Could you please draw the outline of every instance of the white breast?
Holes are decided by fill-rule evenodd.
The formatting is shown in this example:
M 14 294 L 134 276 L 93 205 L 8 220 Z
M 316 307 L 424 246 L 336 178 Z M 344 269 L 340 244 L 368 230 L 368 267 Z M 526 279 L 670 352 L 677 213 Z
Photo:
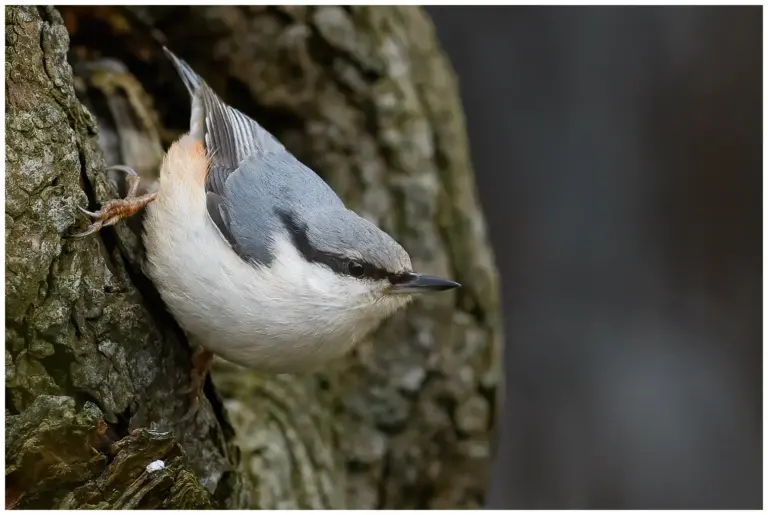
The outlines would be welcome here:
M 147 209 L 145 226 L 148 272 L 168 307 L 184 330 L 205 347 L 228 360 L 247 367 L 272 372 L 292 372 L 313 369 L 346 352 L 382 320 L 406 302 L 406 298 L 382 298 L 375 284 L 352 278 L 341 277 L 325 267 L 306 262 L 285 237 L 279 235 L 274 243 L 275 261 L 268 267 L 246 263 L 230 247 L 208 216 L 204 191 L 198 168 L 207 164 L 188 160 L 182 152 L 183 139 L 170 149 L 162 170 L 158 197 Z

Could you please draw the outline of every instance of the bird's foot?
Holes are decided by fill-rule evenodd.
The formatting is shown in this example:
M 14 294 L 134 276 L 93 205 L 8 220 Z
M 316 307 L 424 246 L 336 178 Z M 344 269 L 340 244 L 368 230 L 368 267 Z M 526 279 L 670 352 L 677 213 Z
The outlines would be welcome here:
M 99 231 L 101 228 L 115 224 L 122 219 L 132 216 L 140 211 L 150 203 L 155 200 L 157 193 L 150 193 L 140 196 L 136 196 L 140 182 L 140 178 L 136 172 L 131 168 L 123 165 L 117 165 L 105 169 L 105 171 L 112 170 L 122 171 L 128 174 L 127 180 L 128 188 L 128 192 L 125 198 L 111 200 L 105 203 L 99 211 L 93 212 L 88 211 L 78 206 L 79 210 L 95 220 L 84 232 L 72 235 L 71 238 L 79 238 L 84 237 Z
M 189 396 L 190 403 L 190 407 L 186 413 L 179 421 L 179 423 L 185 422 L 195 417 L 200 410 L 201 400 L 206 379 L 215 355 L 201 346 L 197 346 L 194 351 L 192 357 L 191 383 L 189 388 L 182 393 Z

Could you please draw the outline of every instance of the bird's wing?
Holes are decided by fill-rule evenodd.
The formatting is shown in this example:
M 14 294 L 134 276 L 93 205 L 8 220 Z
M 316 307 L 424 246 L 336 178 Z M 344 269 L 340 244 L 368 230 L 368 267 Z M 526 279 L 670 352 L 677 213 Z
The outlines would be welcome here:
M 271 264 L 274 239 L 276 234 L 287 231 L 280 214 L 289 214 L 303 220 L 307 220 L 307 213 L 335 207 L 345 209 L 343 203 L 331 188 L 313 171 L 304 165 L 288 152 L 248 158 L 229 176 L 220 195 L 213 192 L 208 192 L 208 205 L 211 218 L 234 249 L 243 259 L 264 264 Z
M 287 153 L 284 147 L 267 131 L 256 122 L 241 112 L 224 103 L 196 72 L 184 61 L 167 49 L 163 49 L 175 67 L 191 96 L 192 108 L 190 123 L 190 134 L 203 142 L 209 157 L 210 166 L 205 185 L 208 212 L 211 219 L 224 237 L 241 257 L 247 261 L 270 262 L 267 238 L 263 231 L 252 231 L 245 235 L 239 224 L 233 230 L 231 213 L 233 205 L 242 200 L 233 199 L 231 188 L 228 196 L 226 184 L 231 176 L 248 161 L 248 180 L 258 180 L 260 165 L 251 158 L 258 157 L 264 162 L 268 162 L 271 155 Z
M 241 112 L 225 104 L 192 68 L 168 50 L 164 49 L 176 68 L 192 97 L 192 111 L 190 125 L 190 135 L 204 142 L 210 164 L 205 186 L 208 213 L 213 222 L 238 255 L 246 261 L 267 264 L 272 261 L 272 246 L 276 231 L 285 231 L 278 211 L 302 219 L 303 214 L 335 206 L 344 209 L 342 201 L 320 177 L 290 154 L 273 136 L 256 122 Z

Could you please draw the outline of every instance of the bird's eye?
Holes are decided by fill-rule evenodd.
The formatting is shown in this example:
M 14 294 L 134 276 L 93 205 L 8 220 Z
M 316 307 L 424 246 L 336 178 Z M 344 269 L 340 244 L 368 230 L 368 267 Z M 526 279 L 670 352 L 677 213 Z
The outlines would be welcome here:
M 364 269 L 363 265 L 356 261 L 352 260 L 348 264 L 348 271 L 351 276 L 360 278 L 364 273 Z

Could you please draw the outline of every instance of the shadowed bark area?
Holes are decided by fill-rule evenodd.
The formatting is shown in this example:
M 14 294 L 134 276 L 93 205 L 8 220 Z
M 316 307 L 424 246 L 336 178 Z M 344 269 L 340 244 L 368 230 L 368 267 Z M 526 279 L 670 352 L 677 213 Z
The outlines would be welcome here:
M 481 507 L 486 492 L 501 377 L 501 340 L 496 273 L 476 196 L 456 84 L 426 16 L 417 8 L 318 7 L 60 8 L 72 36 L 75 85 L 88 110 L 79 103 L 66 57 L 69 37 L 56 10 L 9 7 L 7 11 L 7 279 L 7 484 L 12 496 L 5 502 L 16 507 L 96 507 L 421 508 Z M 118 193 L 100 170 L 107 164 L 128 163 L 151 175 L 168 143 L 187 129 L 189 98 L 159 48 L 162 42 L 188 61 L 228 102 L 261 122 L 303 161 L 321 174 L 350 206 L 394 236 L 409 251 L 416 269 L 456 279 L 465 286 L 456 292 L 421 299 L 386 323 L 348 357 L 311 376 L 266 376 L 218 361 L 201 416 L 179 428 L 176 423 L 187 404 L 180 392 L 188 385 L 189 351 L 183 333 L 166 312 L 151 284 L 142 273 L 138 221 L 126 222 L 84 241 L 63 238 L 86 227 L 74 206 L 96 207 Z M 111 484 L 130 494 L 125 500 L 106 497 Z M 166 462 L 163 471 L 146 472 L 146 466 L 159 458 Z

